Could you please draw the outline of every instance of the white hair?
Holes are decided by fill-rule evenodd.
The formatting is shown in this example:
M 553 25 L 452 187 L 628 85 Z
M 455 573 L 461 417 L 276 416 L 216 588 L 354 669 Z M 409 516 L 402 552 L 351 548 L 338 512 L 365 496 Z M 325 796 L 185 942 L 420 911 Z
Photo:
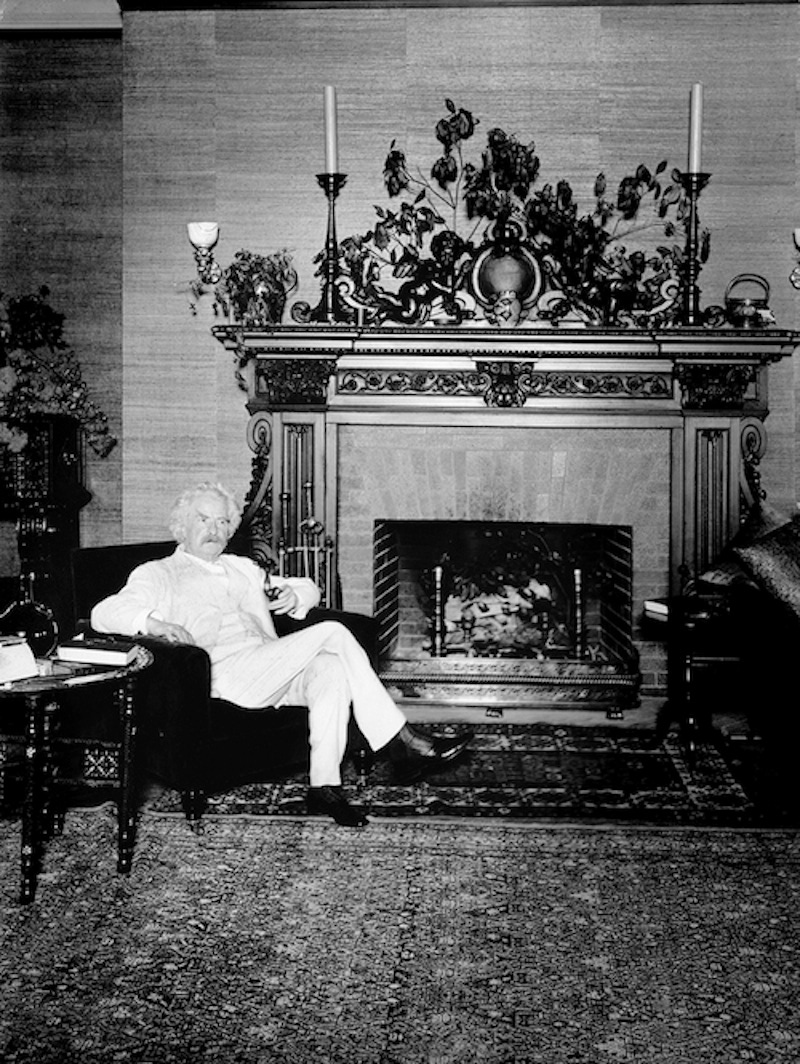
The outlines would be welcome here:
M 214 494 L 225 501 L 230 525 L 229 531 L 231 536 L 240 524 L 242 514 L 241 509 L 232 493 L 220 483 L 208 482 L 202 482 L 194 487 L 186 490 L 178 497 L 171 512 L 169 522 L 169 529 L 176 542 L 180 543 L 184 542 L 186 531 L 186 523 L 189 512 L 196 499 L 202 495 Z

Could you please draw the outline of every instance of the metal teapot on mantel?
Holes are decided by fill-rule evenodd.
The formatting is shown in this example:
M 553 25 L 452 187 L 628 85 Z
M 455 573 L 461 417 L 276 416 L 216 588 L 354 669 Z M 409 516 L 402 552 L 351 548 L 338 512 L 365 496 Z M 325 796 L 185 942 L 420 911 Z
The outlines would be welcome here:
M 770 287 L 766 279 L 757 274 L 743 273 L 733 278 L 727 287 L 724 300 L 726 317 L 729 323 L 737 328 L 764 328 L 775 323 L 774 317 L 769 308 Z

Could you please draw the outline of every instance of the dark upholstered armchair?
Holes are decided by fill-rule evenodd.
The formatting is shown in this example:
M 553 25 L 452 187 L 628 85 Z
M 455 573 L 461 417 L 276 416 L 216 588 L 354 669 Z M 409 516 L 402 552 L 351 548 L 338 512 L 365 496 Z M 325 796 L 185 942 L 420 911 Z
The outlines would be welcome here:
M 308 731 L 306 707 L 290 706 L 253 711 L 210 696 L 210 661 L 205 651 L 195 646 L 171 644 L 159 638 L 143 636 L 137 640 L 154 652 L 154 664 L 141 678 L 138 705 L 137 766 L 143 777 L 153 777 L 181 794 L 184 810 L 193 830 L 197 830 L 209 795 L 252 782 L 269 782 L 308 765 Z M 76 629 L 87 629 L 92 605 L 121 588 L 133 568 L 146 561 L 166 556 L 176 548 L 171 540 L 126 545 L 75 549 L 69 556 Z M 375 662 L 378 624 L 369 616 L 338 611 L 312 610 L 304 621 L 275 617 L 279 635 L 329 618 L 344 622 Z M 364 752 L 354 731 L 351 749 Z

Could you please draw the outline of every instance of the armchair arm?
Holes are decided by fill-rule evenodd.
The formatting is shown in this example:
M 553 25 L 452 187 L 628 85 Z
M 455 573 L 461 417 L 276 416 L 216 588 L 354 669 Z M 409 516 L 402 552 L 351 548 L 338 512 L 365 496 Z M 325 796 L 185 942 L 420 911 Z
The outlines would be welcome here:
M 141 762 L 143 767 L 179 790 L 195 789 L 207 774 L 211 732 L 210 709 L 210 660 L 204 649 L 186 644 L 173 644 L 155 637 L 143 636 L 136 639 L 153 653 L 154 665 L 143 674 L 138 702 Z
M 137 760 L 144 771 L 152 773 L 177 789 L 184 790 L 199 786 L 198 781 L 206 778 L 211 737 L 210 660 L 205 650 L 194 645 L 170 643 L 159 637 L 137 635 L 135 640 L 153 653 L 153 665 L 140 676 L 137 703 Z M 78 631 L 103 638 L 85 620 L 78 623 Z

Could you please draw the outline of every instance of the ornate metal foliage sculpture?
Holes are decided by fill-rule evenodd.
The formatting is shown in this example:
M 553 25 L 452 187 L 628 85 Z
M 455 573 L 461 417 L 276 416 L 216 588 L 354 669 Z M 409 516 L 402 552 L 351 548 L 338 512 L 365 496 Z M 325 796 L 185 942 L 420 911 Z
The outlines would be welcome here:
M 651 328 L 680 324 L 688 202 L 679 170 L 668 172 L 666 159 L 652 170 L 643 165 L 621 180 L 614 196 L 609 196 L 605 174 L 596 177 L 593 210 L 582 214 L 567 180 L 539 186 L 540 162 L 533 142 L 526 143 L 496 127 L 490 130 L 478 165 L 464 159 L 464 144 L 473 137 L 479 119 L 447 99 L 445 116 L 434 127 L 441 151 L 427 175 L 410 171 L 405 155 L 393 141 L 384 164 L 384 182 L 390 198 L 404 197 L 396 209 L 376 206 L 377 221 L 369 231 L 344 238 L 339 244 L 339 291 L 349 319 L 367 324 L 459 324 L 473 320 L 507 328 L 521 322 L 557 324 L 572 321 L 590 325 Z M 709 234 L 702 232 L 698 257 L 702 263 L 708 258 Z M 655 244 L 649 249 L 641 245 L 645 235 Z M 324 266 L 324 252 L 316 260 Z

